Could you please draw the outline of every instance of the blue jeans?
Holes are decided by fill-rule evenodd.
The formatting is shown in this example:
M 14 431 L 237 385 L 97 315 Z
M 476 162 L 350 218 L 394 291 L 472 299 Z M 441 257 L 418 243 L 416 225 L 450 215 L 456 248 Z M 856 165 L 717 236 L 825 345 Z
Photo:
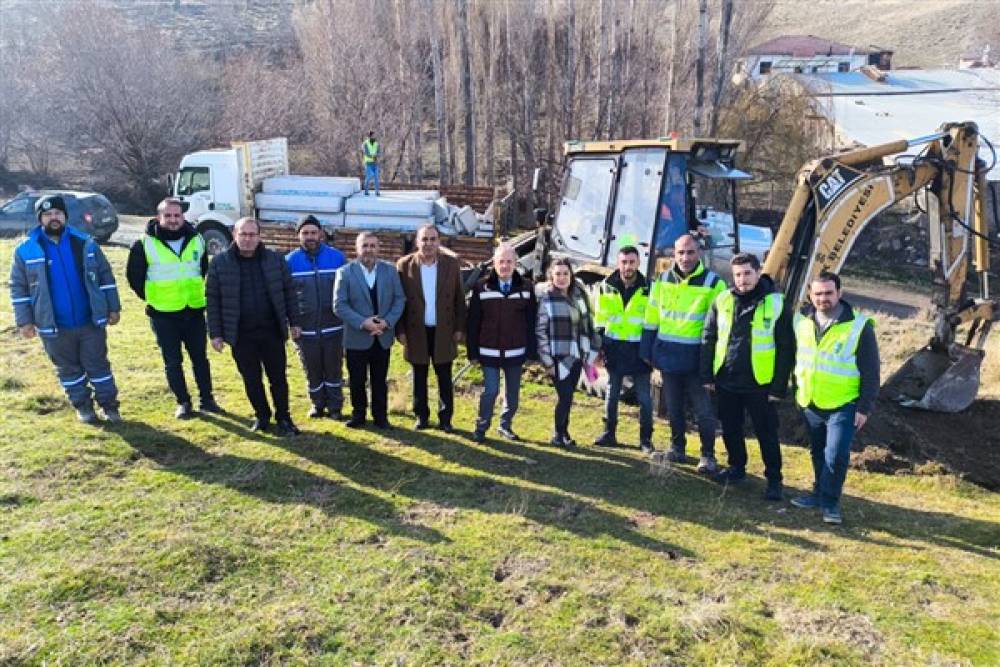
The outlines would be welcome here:
M 376 163 L 369 163 L 365 165 L 365 172 L 363 188 L 367 194 L 369 182 L 374 181 L 374 188 L 377 195 L 380 189 L 379 182 L 379 165 Z
M 492 418 L 495 402 L 499 394 L 500 384 L 500 372 L 504 373 L 505 387 L 503 407 L 500 417 L 500 427 L 512 430 L 512 421 L 519 407 L 519 392 L 523 365 L 508 366 L 503 368 L 483 365 L 482 369 L 484 380 L 484 385 L 479 401 L 479 410 L 475 430 L 480 433 L 485 433 L 490 425 Z
M 639 404 L 640 434 L 640 443 L 650 443 L 653 431 L 652 402 L 650 388 L 650 372 L 639 374 L 631 375 L 636 397 Z M 609 385 L 605 405 L 604 419 L 606 433 L 615 434 L 617 426 L 619 400 L 625 374 L 609 372 Z
M 812 459 L 815 477 L 813 492 L 823 508 L 836 508 L 839 502 L 849 463 L 850 447 L 855 431 L 854 421 L 856 406 L 853 402 L 835 410 L 824 410 L 812 407 L 803 409 L 802 413 L 809 431 Z
M 671 428 L 671 449 L 683 453 L 686 447 L 686 406 L 689 400 L 694 412 L 701 443 L 700 456 L 714 458 L 714 451 L 716 428 L 716 419 L 713 413 L 711 399 L 701 381 L 699 373 L 696 371 L 688 373 L 674 373 L 662 372 L 661 377 L 667 405 L 669 423 Z

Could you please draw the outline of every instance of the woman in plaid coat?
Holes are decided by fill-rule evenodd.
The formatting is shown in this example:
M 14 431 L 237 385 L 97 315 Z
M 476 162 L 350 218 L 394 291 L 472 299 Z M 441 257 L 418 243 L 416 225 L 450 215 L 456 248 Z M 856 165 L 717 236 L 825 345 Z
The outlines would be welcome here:
M 540 290 L 536 328 L 539 358 L 554 382 L 558 398 L 555 413 L 554 435 L 550 444 L 563 447 L 574 447 L 575 443 L 568 433 L 569 418 L 573 395 L 583 367 L 595 363 L 601 342 L 595 331 L 589 301 L 583 289 L 575 280 L 570 263 L 564 259 L 555 259 L 548 268 L 548 283 L 540 286 Z

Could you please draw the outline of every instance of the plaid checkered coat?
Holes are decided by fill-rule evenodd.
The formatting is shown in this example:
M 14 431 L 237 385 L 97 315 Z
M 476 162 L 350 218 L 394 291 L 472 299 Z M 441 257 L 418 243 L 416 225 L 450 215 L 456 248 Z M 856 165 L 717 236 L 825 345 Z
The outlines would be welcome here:
M 567 297 L 548 283 L 544 283 L 538 287 L 539 301 L 536 325 L 539 359 L 547 369 L 556 368 L 558 380 L 567 377 L 575 361 L 594 363 L 600 346 L 600 339 L 594 327 L 591 309 L 587 295 L 579 283 L 574 283 Z

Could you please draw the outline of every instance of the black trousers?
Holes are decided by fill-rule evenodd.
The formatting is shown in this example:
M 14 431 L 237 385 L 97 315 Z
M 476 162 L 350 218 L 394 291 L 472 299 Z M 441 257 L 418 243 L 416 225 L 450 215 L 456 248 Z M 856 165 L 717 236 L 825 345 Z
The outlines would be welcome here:
M 731 468 L 745 469 L 748 458 L 745 439 L 744 422 L 745 413 L 749 415 L 760 446 L 762 458 L 765 466 L 765 476 L 769 482 L 781 482 L 782 478 L 781 468 L 782 462 L 778 433 L 778 417 L 775 405 L 769 401 L 766 391 L 739 393 L 717 388 L 718 412 L 728 457 L 728 464 Z
M 556 379 L 554 382 L 557 394 L 557 402 L 554 415 L 554 427 L 555 435 L 565 438 L 569 437 L 568 431 L 573 398 L 582 370 L 582 364 L 578 359 L 573 364 L 567 377 L 563 379 Z M 558 373 L 558 363 L 556 367 Z
M 454 407 L 454 394 L 451 374 L 452 370 L 452 362 L 433 364 L 434 371 L 438 381 L 439 399 L 438 419 L 441 425 L 451 424 Z M 429 418 L 428 393 L 427 379 L 430 364 L 411 364 L 413 369 L 413 410 L 418 419 L 426 422 Z M 433 361 L 433 352 L 435 344 L 435 327 L 425 327 L 429 356 Z
M 270 419 L 272 412 L 266 397 L 262 380 L 264 372 L 267 376 L 274 407 L 274 415 L 277 420 L 290 420 L 289 405 L 289 396 L 286 372 L 287 359 L 284 340 L 280 335 L 267 331 L 255 330 L 247 332 L 241 331 L 236 343 L 232 348 L 232 355 L 243 380 L 246 394 L 258 419 L 266 421 Z
M 209 361 L 207 357 L 207 338 L 205 318 L 203 311 L 186 317 L 150 317 L 150 323 L 163 358 L 167 382 L 178 403 L 190 403 L 191 398 L 184 375 L 182 346 L 186 348 L 202 403 L 213 398 L 213 391 Z
M 368 407 L 368 399 L 366 385 L 370 374 L 371 392 L 371 412 L 373 420 L 377 423 L 387 421 L 387 378 L 391 350 L 383 348 L 377 340 L 373 338 L 371 347 L 365 350 L 346 349 L 346 357 L 349 376 L 352 418 L 364 420 Z

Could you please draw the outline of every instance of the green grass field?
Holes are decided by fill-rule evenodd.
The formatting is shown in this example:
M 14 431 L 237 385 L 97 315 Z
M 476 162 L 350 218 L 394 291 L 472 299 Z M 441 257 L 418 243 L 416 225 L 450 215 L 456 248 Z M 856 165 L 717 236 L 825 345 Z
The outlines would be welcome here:
M 2 295 L 0 482 L 0 664 L 499 664 L 816 665 L 1000 664 L 1000 497 L 947 476 L 884 476 L 851 470 L 843 503 L 846 525 L 827 529 L 815 513 L 762 501 L 759 455 L 751 451 L 753 484 L 725 491 L 683 466 L 653 474 L 637 450 L 556 451 L 547 447 L 555 392 L 547 386 L 527 385 L 516 425 L 529 442 L 474 444 L 465 438 L 474 415 L 476 375 L 461 383 L 455 424 L 464 432 L 450 436 L 410 430 L 405 364 L 393 358 L 394 433 L 354 432 L 330 421 L 306 422 L 305 380 L 293 354 L 289 369 L 294 414 L 307 433 L 291 440 L 246 432 L 249 410 L 229 353 L 211 356 L 220 403 L 231 413 L 177 423 L 156 347 L 139 303 L 124 287 L 124 249 L 110 249 L 125 299 L 124 321 L 110 331 L 112 361 L 122 395 L 123 426 L 98 428 L 78 426 L 38 342 L 15 337 L 7 288 Z M 580 395 L 571 430 L 581 443 L 599 433 L 600 404 Z M 784 447 L 787 491 L 802 491 L 812 482 L 805 450 Z M 13 243 L 0 243 L 0 263 L 8 267 Z M 656 442 L 662 446 L 669 429 L 658 420 Z M 624 436 L 637 437 L 633 407 Z

